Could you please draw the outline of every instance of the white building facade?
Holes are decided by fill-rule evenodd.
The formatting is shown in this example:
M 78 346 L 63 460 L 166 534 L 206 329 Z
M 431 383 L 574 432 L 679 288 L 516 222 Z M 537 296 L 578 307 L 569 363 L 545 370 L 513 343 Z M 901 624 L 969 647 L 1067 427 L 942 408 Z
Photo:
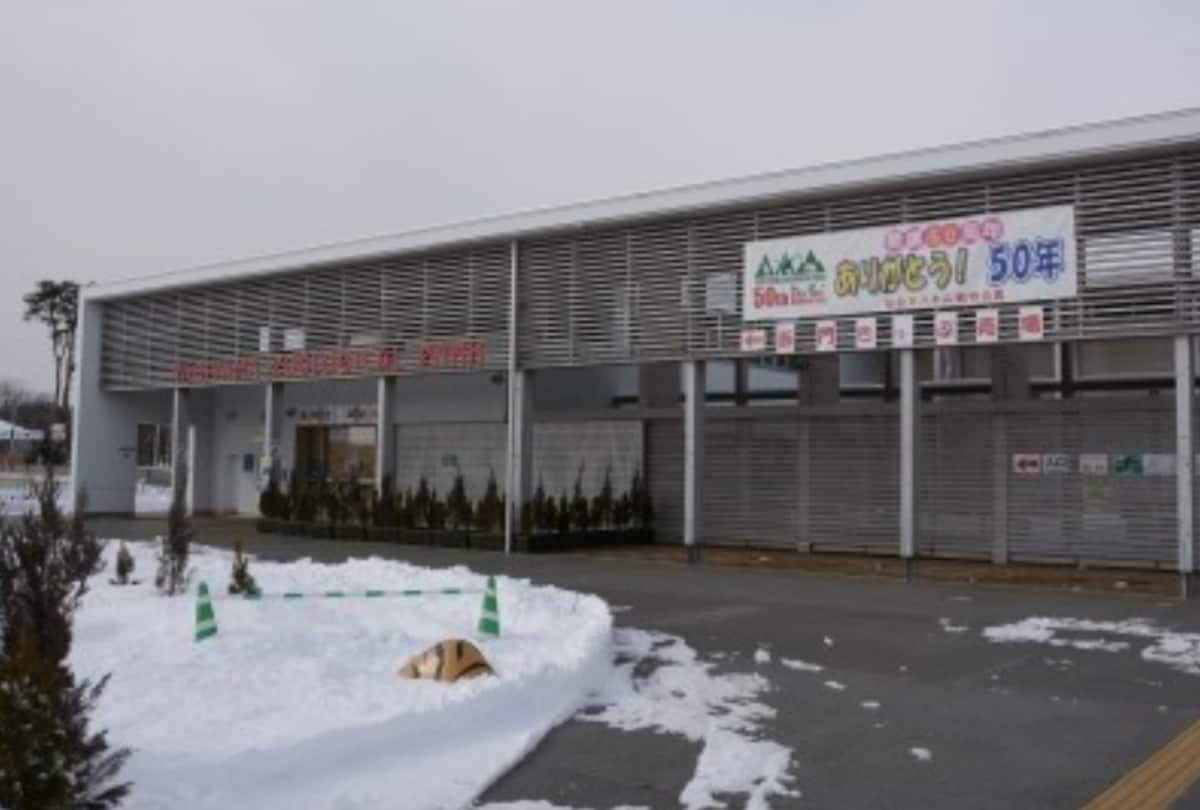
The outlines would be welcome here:
M 556 208 L 87 288 L 81 301 L 73 478 L 95 513 L 133 512 L 139 438 L 149 425 L 167 426 L 193 511 L 254 515 L 263 481 L 341 477 L 410 486 L 423 477 L 443 492 L 460 473 L 475 498 L 493 476 L 511 502 L 511 527 L 537 486 L 550 494 L 642 477 L 654 498 L 657 536 L 663 542 L 796 548 L 895 555 L 1147 566 L 1190 573 L 1195 569 L 1195 333 L 1200 330 L 1200 111 L 1189 111 Z

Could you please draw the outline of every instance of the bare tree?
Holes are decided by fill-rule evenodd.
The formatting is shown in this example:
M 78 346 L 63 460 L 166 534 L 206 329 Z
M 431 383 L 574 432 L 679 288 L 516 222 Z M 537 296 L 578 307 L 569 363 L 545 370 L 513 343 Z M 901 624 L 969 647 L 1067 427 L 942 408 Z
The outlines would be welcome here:
M 55 369 L 55 386 L 54 401 L 65 414 L 69 412 L 71 383 L 75 369 L 75 336 L 78 318 L 78 303 L 79 285 L 72 281 L 40 280 L 34 291 L 25 295 L 23 299 L 26 306 L 24 317 L 26 321 L 38 321 L 46 325 L 50 331 Z

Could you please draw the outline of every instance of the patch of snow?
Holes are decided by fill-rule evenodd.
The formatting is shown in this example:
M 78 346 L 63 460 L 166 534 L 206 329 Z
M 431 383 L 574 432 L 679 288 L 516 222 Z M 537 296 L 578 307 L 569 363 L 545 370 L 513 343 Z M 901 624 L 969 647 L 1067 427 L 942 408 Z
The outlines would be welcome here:
M 611 617 L 603 600 L 515 579 L 498 578 L 501 638 L 475 641 L 499 675 L 450 684 L 399 679 L 396 671 L 411 655 L 442 639 L 474 636 L 482 596 L 475 594 L 420 598 L 264 600 L 214 598 L 218 636 L 198 644 L 193 641 L 195 597 L 159 597 L 152 587 L 155 545 L 129 542 L 143 585 L 122 587 L 109 584 L 117 543 L 105 550 L 110 568 L 96 576 L 77 615 L 71 664 L 83 678 L 113 673 L 94 718 L 115 744 L 132 746 L 134 753 L 121 775 L 135 784 L 127 810 L 170 807 L 185 810 L 286 807 L 355 810 L 393 805 L 400 795 L 406 808 L 462 807 L 529 752 L 548 730 L 575 712 L 611 669 Z M 483 578 L 465 568 L 432 569 L 367 558 L 329 566 L 305 560 L 284 564 L 252 560 L 251 571 L 266 592 L 461 587 L 480 588 Z M 206 580 L 216 597 L 222 596 L 230 576 L 231 554 L 212 548 L 194 548 L 195 581 Z
M 674 734 L 703 745 L 694 773 L 678 799 L 685 810 L 724 806 L 715 797 L 744 793 L 746 809 L 766 810 L 770 797 L 799 795 L 790 788 L 792 749 L 762 737 L 764 721 L 774 717 L 777 711 L 756 699 L 771 687 L 769 681 L 757 673 L 712 673 L 713 664 L 700 661 L 695 650 L 677 636 L 620 627 L 613 634 L 619 665 L 596 695 L 590 709 L 578 715 L 579 720 L 597 722 L 622 730 L 648 729 Z M 642 675 L 646 663 L 656 664 L 652 670 Z
M 868 710 L 874 711 L 879 709 L 881 705 L 880 702 L 873 700 L 866 700 L 868 701 L 863 701 L 859 704 L 863 709 Z
M 900 665 L 898 669 L 898 671 L 903 672 L 908 672 L 908 667 L 905 665 Z
M 820 672 L 824 670 L 824 666 L 817 664 L 808 662 L 798 659 L 781 658 L 780 661 L 786 667 L 797 671 L 810 672 Z
M 961 633 L 966 632 L 969 628 L 964 625 L 955 625 L 949 617 L 943 617 L 938 619 L 938 624 L 942 627 L 943 631 L 950 633 Z
M 165 514 L 169 509 L 171 501 L 171 487 L 154 485 L 137 482 L 135 494 L 135 512 L 139 514 Z M 13 517 L 37 510 L 37 502 L 30 485 L 16 487 L 8 486 L 0 490 L 0 512 Z M 65 515 L 74 512 L 74 505 L 70 500 L 70 477 L 56 480 L 59 485 L 58 506 Z
M 1200 674 L 1200 633 L 1175 632 L 1158 626 L 1148 619 L 1130 619 L 1118 622 L 1085 620 L 1070 618 L 1031 617 L 1015 623 L 985 628 L 982 635 L 993 642 L 1004 643 L 1042 643 L 1057 647 L 1067 647 L 1088 651 L 1120 652 L 1130 648 L 1133 644 L 1127 640 L 1115 640 L 1103 636 L 1116 636 L 1148 642 L 1140 652 L 1142 660 L 1161 663 L 1188 674 Z M 1080 638 L 1061 634 L 1100 634 L 1104 635 Z
M 824 636 L 823 642 L 826 647 L 830 648 L 834 647 L 835 641 L 829 636 Z
M 932 758 L 932 753 L 929 749 L 921 747 L 911 747 L 908 752 L 919 761 L 924 762 L 929 762 Z
M 770 663 L 772 659 L 770 651 L 763 647 L 761 647 L 756 650 L 754 657 L 755 663 L 762 664 Z
M 835 680 L 829 680 L 824 682 L 824 685 L 828 688 L 835 691 L 844 691 L 846 688 L 845 684 L 839 682 Z

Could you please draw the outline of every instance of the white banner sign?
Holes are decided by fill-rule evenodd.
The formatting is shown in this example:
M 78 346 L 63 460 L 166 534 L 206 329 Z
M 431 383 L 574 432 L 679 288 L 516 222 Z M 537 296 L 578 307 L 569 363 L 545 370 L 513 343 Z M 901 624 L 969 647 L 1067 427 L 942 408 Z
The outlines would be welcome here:
M 772 320 L 954 306 L 976 306 L 1076 296 L 1077 286 L 1073 206 L 1060 206 L 750 242 L 744 246 L 743 287 L 743 320 Z

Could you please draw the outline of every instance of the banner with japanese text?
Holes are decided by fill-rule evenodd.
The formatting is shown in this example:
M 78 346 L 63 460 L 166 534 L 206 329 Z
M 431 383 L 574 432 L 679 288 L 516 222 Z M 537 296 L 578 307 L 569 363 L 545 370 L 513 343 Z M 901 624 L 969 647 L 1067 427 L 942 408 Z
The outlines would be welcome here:
M 989 305 L 1070 297 L 1077 295 L 1074 206 L 1056 206 L 906 224 L 749 242 L 745 244 L 743 275 L 743 320 L 772 320 L 928 308 Z

